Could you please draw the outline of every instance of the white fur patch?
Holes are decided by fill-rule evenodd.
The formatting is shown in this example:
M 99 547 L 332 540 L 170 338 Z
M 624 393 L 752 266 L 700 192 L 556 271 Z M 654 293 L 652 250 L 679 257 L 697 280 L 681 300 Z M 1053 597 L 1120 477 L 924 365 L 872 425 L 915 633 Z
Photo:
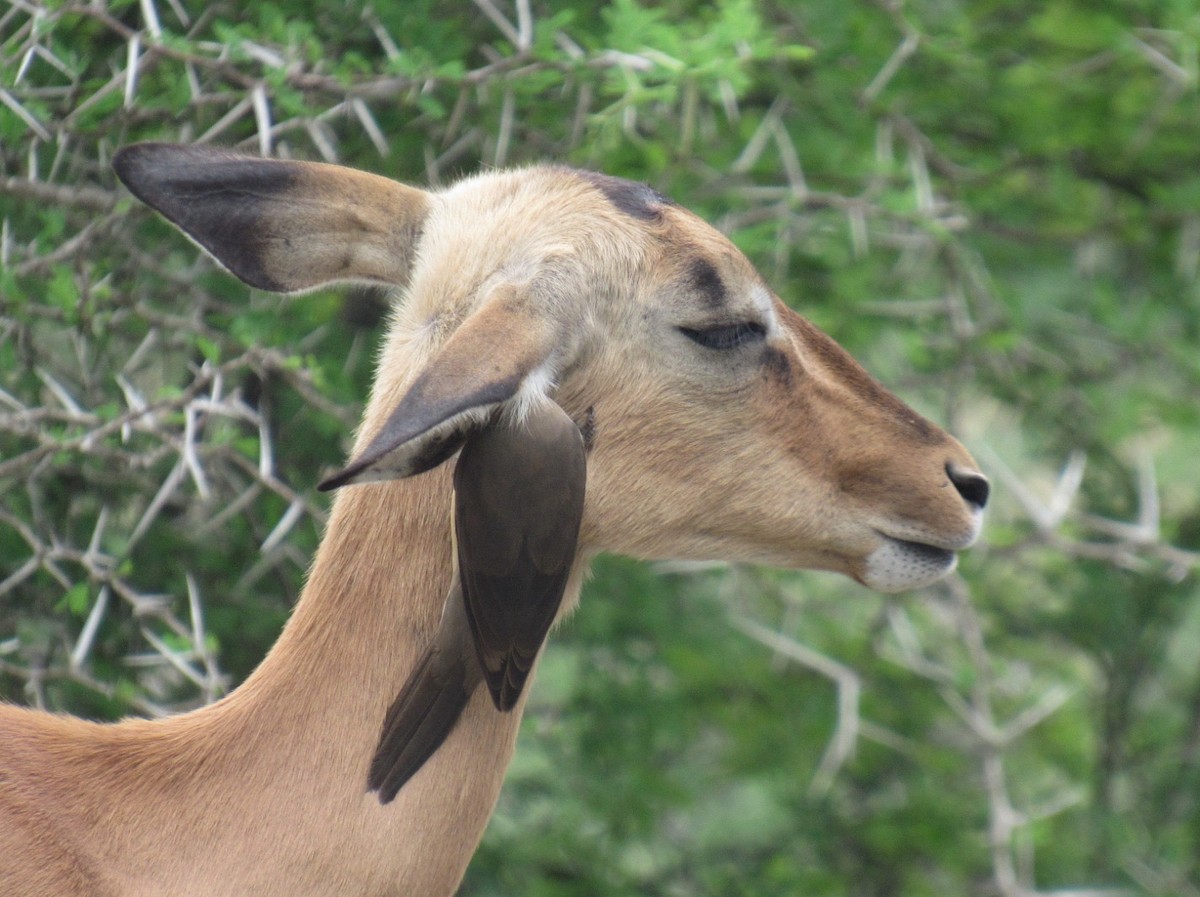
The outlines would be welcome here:
M 885 542 L 868 555 L 862 580 L 866 586 L 881 592 L 891 593 L 919 588 L 932 584 L 952 572 L 957 564 L 957 555 L 950 551 L 914 543 L 885 538 Z
M 517 392 L 505 405 L 503 413 L 511 420 L 517 422 L 523 421 L 535 407 L 548 400 L 549 395 L 556 385 L 555 379 L 550 370 L 550 364 L 547 362 L 530 373 L 522 382 Z
M 774 306 L 774 302 L 771 294 L 762 284 L 755 284 L 752 288 L 750 294 L 752 305 L 761 317 L 762 322 L 766 328 L 768 337 L 777 335 L 781 330 Z

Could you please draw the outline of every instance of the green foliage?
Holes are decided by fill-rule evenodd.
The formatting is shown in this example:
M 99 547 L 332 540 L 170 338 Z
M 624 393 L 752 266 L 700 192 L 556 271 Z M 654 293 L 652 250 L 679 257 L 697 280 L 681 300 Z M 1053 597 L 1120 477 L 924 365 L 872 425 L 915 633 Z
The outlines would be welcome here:
M 789 3 L 773 0 L 571 3 L 307 2 L 30 2 L 0 14 L 0 487 L 0 694 L 102 718 L 195 706 L 244 678 L 270 646 L 298 592 L 325 517 L 313 484 L 343 457 L 366 389 L 385 298 L 356 290 L 283 299 L 244 289 L 119 190 L 108 165 L 115 147 L 139 139 L 203 141 L 350 164 L 435 187 L 481 167 L 550 159 L 646 180 L 727 230 L 782 295 L 866 362 L 892 389 L 964 437 L 998 485 L 985 539 L 948 585 L 888 601 L 828 576 L 729 569 L 673 572 L 602 558 L 577 615 L 560 629 L 544 659 L 514 766 L 463 894 L 872 894 L 1197 893 L 1200 873 L 1200 604 L 1195 577 L 1200 548 L 1200 352 L 1200 19 L 1192 2 Z

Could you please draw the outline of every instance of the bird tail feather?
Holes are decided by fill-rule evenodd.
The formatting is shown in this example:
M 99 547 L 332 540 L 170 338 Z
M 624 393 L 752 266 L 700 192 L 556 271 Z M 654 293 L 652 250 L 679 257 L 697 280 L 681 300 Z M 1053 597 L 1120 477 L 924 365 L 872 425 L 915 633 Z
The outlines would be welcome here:
M 387 713 L 368 777 L 368 788 L 376 792 L 382 804 L 390 803 L 402 787 L 422 766 L 446 739 L 458 721 L 470 697 L 462 670 L 456 662 L 451 671 L 439 670 L 435 658 L 435 648 L 426 651 Z

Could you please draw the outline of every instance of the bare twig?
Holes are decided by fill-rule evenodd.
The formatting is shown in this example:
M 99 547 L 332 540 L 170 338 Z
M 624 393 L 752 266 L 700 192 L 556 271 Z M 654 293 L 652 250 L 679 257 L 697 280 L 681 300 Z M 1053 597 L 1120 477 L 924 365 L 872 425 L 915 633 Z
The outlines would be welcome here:
M 861 686 L 858 675 L 848 667 L 778 632 L 771 630 L 752 620 L 742 617 L 732 617 L 731 624 L 737 629 L 787 658 L 808 668 L 832 680 L 837 689 L 838 717 L 834 733 L 824 753 L 810 786 L 810 793 L 823 794 L 829 789 L 837 773 L 853 753 L 859 733 L 859 701 Z

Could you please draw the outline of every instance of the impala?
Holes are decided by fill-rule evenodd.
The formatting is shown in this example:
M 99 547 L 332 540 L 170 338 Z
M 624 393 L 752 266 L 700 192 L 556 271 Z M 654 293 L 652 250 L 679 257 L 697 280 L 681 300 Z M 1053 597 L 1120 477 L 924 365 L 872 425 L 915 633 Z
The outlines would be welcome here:
M 977 534 L 989 486 L 962 445 L 879 386 L 842 348 L 779 300 L 729 239 L 645 185 L 560 167 L 488 172 L 436 194 L 339 166 L 251 158 L 211 148 L 145 144 L 121 150 L 114 163 L 122 181 L 249 285 L 289 293 L 347 280 L 392 285 L 398 294 L 351 463 L 324 485 L 339 489 L 302 598 L 274 648 L 244 684 L 212 706 L 164 720 L 102 724 L 10 706 L 0 706 L 0 894 L 65 896 L 449 895 L 455 891 L 489 818 L 514 747 L 531 665 L 554 618 L 575 606 L 585 566 L 601 550 L 648 558 L 725 559 L 841 572 L 881 592 L 918 588 L 946 575 Z

